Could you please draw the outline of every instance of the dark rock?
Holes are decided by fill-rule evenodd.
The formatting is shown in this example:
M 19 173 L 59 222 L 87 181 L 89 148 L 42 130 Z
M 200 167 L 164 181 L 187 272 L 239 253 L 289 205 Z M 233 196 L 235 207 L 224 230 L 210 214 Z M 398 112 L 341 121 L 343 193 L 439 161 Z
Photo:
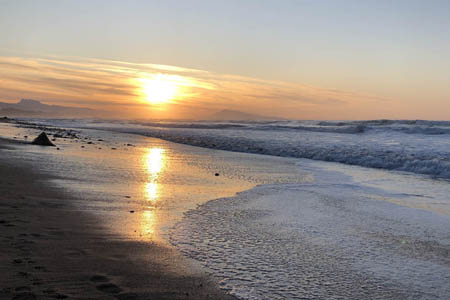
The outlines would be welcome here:
M 134 210 L 131 210 L 128 212 L 133 213 L 134 213 Z
M 215 173 L 215 176 L 219 176 L 219 173 Z
M 36 145 L 47 146 L 51 146 L 55 147 L 55 146 L 49 139 L 45 132 L 42 132 L 39 136 L 32 141 L 32 144 Z

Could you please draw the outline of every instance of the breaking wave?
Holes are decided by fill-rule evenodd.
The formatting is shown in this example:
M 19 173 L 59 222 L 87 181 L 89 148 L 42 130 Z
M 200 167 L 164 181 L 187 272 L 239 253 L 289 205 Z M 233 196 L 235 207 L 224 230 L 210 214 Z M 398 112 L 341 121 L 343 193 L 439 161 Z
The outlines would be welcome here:
M 342 121 L 272 121 L 256 122 L 147 122 L 60 120 L 45 120 L 44 123 L 67 127 L 90 128 L 117 131 L 138 134 L 190 145 L 223 150 L 327 161 L 367 167 L 410 172 L 450 179 L 450 121 L 396 120 Z

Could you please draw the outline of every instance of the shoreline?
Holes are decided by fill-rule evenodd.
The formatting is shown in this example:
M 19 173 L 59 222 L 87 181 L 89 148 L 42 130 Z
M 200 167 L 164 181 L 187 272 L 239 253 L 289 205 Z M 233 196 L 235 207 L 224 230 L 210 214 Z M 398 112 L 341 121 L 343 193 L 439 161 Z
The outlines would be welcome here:
M 450 226 L 449 214 L 396 203 L 388 197 L 405 197 L 405 190 L 396 191 L 388 185 L 372 186 L 361 184 L 361 180 L 368 181 L 372 178 L 381 178 L 375 173 L 359 174 L 352 179 L 352 172 L 344 168 L 328 169 L 304 162 L 301 167 L 310 169 L 316 180 L 307 184 L 286 184 L 262 185 L 228 198 L 212 200 L 186 213 L 184 218 L 172 231 L 171 240 L 183 254 L 200 262 L 221 280 L 221 285 L 240 299 L 295 299 L 299 298 L 320 299 L 447 299 L 450 294 L 449 286 L 450 272 L 448 255 L 450 248 L 449 232 Z M 409 188 L 409 197 L 420 197 L 420 181 L 411 181 L 417 189 Z M 399 176 L 386 177 L 397 183 L 401 182 Z M 438 183 L 433 186 L 438 190 Z
M 22 256 L 4 261 L 10 266 L 25 267 L 14 276 L 25 277 L 41 293 L 37 298 L 61 298 L 82 294 L 87 290 L 90 298 L 111 299 L 234 299 L 259 294 L 257 298 L 307 295 L 326 298 L 338 295 L 368 299 L 374 296 L 384 298 L 405 298 L 423 295 L 448 295 L 444 282 L 449 275 L 445 256 L 448 246 L 445 228 L 448 228 L 447 185 L 421 176 L 305 160 L 297 160 L 213 150 L 183 145 L 138 135 L 91 129 L 78 130 L 74 139 L 55 138 L 62 150 L 26 145 L 22 137 L 39 134 L 34 128 L 20 132 L 6 131 L 14 144 L 2 144 L 12 150 L 5 150 L 0 161 L 4 174 L 20 172 L 3 183 L 2 195 L 12 195 L 7 185 L 13 184 L 12 193 L 21 206 L 9 203 L 10 215 L 16 218 L 17 224 L 2 220 L 6 227 L 23 226 L 14 235 L 2 236 L 8 244 L 22 251 L 41 252 L 39 261 L 25 252 Z M 30 286 L 15 284 L 16 288 L 3 290 L 0 299 L 15 292 L 30 293 Z M 19 181 L 30 173 L 30 166 L 37 166 L 40 174 L 34 173 L 31 183 Z M 30 214 L 41 232 L 36 232 L 25 225 Z M 39 289 L 44 274 L 54 287 Z M 417 272 L 411 273 L 407 266 L 413 266 Z M 428 275 L 440 273 L 439 279 Z M 17 185 L 29 187 L 18 190 Z
M 0 278 L 0 298 L 24 297 L 23 299 L 73 298 L 78 299 L 94 298 L 99 299 L 145 299 L 154 297 L 161 299 L 236 299 L 218 288 L 217 284 L 199 271 L 190 269 L 189 263 L 174 249 L 151 242 L 126 240 L 106 230 L 95 216 L 74 209 L 70 195 L 56 190 L 46 183 L 50 178 L 38 172 L 25 163 L 11 159 L 3 149 L 8 148 L 19 142 L 0 139 L 0 179 L 0 203 L 1 215 L 0 219 L 2 247 L 0 249 L 1 273 L 7 275 Z

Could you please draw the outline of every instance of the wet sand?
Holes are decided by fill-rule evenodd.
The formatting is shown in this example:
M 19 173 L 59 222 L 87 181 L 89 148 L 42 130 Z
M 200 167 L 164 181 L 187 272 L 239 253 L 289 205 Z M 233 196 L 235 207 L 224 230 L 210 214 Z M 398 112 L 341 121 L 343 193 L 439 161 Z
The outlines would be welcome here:
M 149 241 L 133 241 L 111 233 L 98 218 L 75 209 L 71 202 L 71 195 L 56 189 L 46 183 L 52 176 L 41 174 L 36 170 L 32 170 L 30 165 L 8 155 L 8 151 L 20 151 L 9 146 L 19 142 L 0 139 L 0 299 L 62 299 L 66 298 L 81 299 L 235 299 L 217 288 L 216 284 L 177 253 L 174 249 Z

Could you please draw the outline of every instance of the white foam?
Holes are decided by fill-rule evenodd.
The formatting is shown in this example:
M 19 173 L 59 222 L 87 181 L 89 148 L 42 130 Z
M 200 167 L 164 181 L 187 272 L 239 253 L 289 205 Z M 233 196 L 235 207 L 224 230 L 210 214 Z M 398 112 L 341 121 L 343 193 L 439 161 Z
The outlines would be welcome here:
M 446 215 L 397 205 L 384 200 L 408 202 L 411 198 L 411 206 L 416 205 L 415 198 L 422 195 L 410 194 L 409 185 L 403 188 L 380 181 L 380 173 L 360 169 L 348 172 L 338 167 L 316 162 L 300 161 L 301 168 L 311 171 L 317 180 L 307 184 L 273 185 L 260 186 L 231 198 L 211 201 L 188 213 L 172 232 L 172 242 L 186 255 L 198 261 L 220 280 L 222 287 L 242 299 L 328 299 L 343 298 L 347 299 L 450 298 L 450 267 L 448 256 L 450 249 L 450 218 Z M 450 201 L 444 194 L 450 192 L 447 184 L 427 183 L 425 178 L 411 176 L 408 180 L 412 186 L 419 186 L 414 192 L 422 192 L 434 184 L 438 192 L 428 191 L 426 196 L 435 201 L 446 201 L 447 209 Z

